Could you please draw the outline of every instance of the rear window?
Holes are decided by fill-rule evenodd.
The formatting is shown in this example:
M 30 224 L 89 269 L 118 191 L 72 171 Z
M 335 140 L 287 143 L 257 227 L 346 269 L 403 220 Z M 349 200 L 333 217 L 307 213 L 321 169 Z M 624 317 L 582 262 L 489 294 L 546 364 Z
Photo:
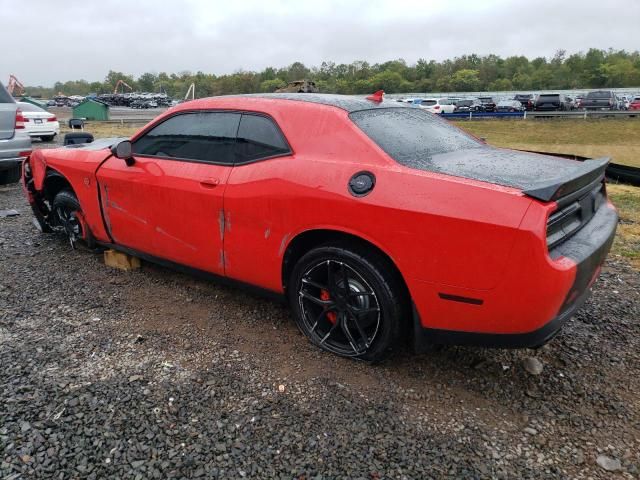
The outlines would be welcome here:
M 2 84 L 0 84 L 0 103 L 15 103 L 14 99 L 13 98 Z
M 587 98 L 611 98 L 612 96 L 611 92 L 605 91 L 597 91 L 593 92 L 589 92 L 587 95 Z
M 554 101 L 558 101 L 559 99 L 559 94 L 542 94 L 540 95 L 539 96 L 539 100 Z
M 427 106 L 433 106 L 437 104 L 438 102 L 435 100 L 425 100 L 421 101 L 421 104 Z
M 385 109 L 381 108 L 354 112 L 350 114 L 351 120 L 372 140 L 390 156 L 399 163 L 410 168 L 424 169 L 432 156 L 470 148 L 481 148 L 483 144 L 446 121 L 426 111 L 418 109 Z
M 469 100 L 461 100 L 463 101 L 459 101 L 455 104 L 458 106 L 466 106 L 464 107 L 471 106 L 473 103 L 473 101 Z
M 18 102 L 18 105 L 20 109 L 24 112 L 46 112 L 45 110 L 32 104 L 25 102 Z

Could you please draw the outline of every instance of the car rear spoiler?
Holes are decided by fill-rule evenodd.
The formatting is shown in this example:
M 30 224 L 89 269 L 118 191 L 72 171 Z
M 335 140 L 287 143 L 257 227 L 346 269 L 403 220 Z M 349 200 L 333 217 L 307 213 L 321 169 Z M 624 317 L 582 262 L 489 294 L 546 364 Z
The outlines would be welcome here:
M 523 191 L 525 195 L 532 197 L 545 202 L 554 201 L 560 198 L 576 191 L 598 180 L 604 178 L 606 168 L 610 161 L 610 157 L 603 157 L 595 159 L 590 159 L 573 155 L 548 153 L 544 152 L 530 152 L 579 160 L 578 168 L 569 176 L 562 178 L 562 177 L 546 182 L 541 183 Z

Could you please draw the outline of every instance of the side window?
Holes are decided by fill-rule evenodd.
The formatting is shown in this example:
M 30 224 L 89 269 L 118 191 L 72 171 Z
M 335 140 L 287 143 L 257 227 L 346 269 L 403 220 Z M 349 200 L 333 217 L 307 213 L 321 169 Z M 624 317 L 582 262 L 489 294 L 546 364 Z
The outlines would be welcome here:
M 238 131 L 236 148 L 237 152 L 236 163 L 243 163 L 249 161 L 290 153 L 290 149 L 281 132 L 271 119 L 263 116 L 247 114 L 243 114 Z
M 226 112 L 196 112 L 177 115 L 166 120 L 146 133 L 132 144 L 134 154 L 217 163 L 224 163 L 233 164 L 234 158 L 236 135 L 242 114 Z

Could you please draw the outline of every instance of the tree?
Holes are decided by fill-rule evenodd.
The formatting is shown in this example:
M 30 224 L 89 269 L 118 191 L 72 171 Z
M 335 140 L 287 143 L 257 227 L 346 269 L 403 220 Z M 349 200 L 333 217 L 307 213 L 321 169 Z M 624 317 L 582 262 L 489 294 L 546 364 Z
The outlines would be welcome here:
M 497 80 L 496 80 L 489 84 L 488 89 L 492 91 L 509 91 L 513 90 L 513 85 L 510 79 L 502 78 Z
M 480 88 L 479 72 L 477 70 L 463 69 L 458 71 L 451 77 L 450 86 L 453 91 L 466 92 L 478 91 Z
M 55 83 L 52 88 L 40 87 L 28 87 L 30 93 L 52 96 L 57 93 L 85 95 L 90 92 L 103 93 L 112 92 L 118 80 L 122 79 L 135 89 L 150 91 L 165 91 L 168 95 L 181 98 L 193 82 L 196 86 L 196 96 L 206 96 L 233 93 L 266 92 L 273 91 L 287 82 L 308 78 L 315 81 L 320 90 L 327 93 L 364 94 L 380 89 L 393 93 L 497 90 L 502 91 L 514 89 L 525 91 L 574 88 L 629 87 L 640 87 L 640 53 L 621 50 L 604 50 L 591 48 L 586 53 L 579 52 L 569 55 L 563 50 L 558 50 L 551 59 L 540 57 L 530 60 L 524 56 L 511 56 L 504 59 L 496 55 L 483 55 L 471 54 L 441 61 L 429 60 L 422 58 L 412 65 L 400 58 L 372 65 L 361 59 L 348 64 L 325 61 L 318 67 L 309 68 L 299 61 L 282 68 L 268 67 L 259 72 L 241 70 L 232 74 L 217 76 L 209 72 L 143 73 L 135 82 L 134 77 L 111 69 L 103 82 L 88 82 L 84 80 L 72 80 Z
M 155 89 L 155 85 L 157 80 L 157 76 L 152 73 L 147 72 L 141 75 L 138 79 L 137 83 L 140 90 L 147 92 L 153 92 Z

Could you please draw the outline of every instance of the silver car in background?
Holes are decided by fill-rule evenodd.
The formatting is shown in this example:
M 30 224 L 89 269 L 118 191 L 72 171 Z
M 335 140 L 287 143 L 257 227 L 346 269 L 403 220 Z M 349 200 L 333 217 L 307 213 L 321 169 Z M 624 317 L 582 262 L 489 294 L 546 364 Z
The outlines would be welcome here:
M 20 170 L 22 162 L 31 152 L 31 139 L 25 130 L 25 123 L 22 114 L 13 98 L 2 84 L 0 84 L 0 185 L 10 183 L 17 182 L 20 177 Z

